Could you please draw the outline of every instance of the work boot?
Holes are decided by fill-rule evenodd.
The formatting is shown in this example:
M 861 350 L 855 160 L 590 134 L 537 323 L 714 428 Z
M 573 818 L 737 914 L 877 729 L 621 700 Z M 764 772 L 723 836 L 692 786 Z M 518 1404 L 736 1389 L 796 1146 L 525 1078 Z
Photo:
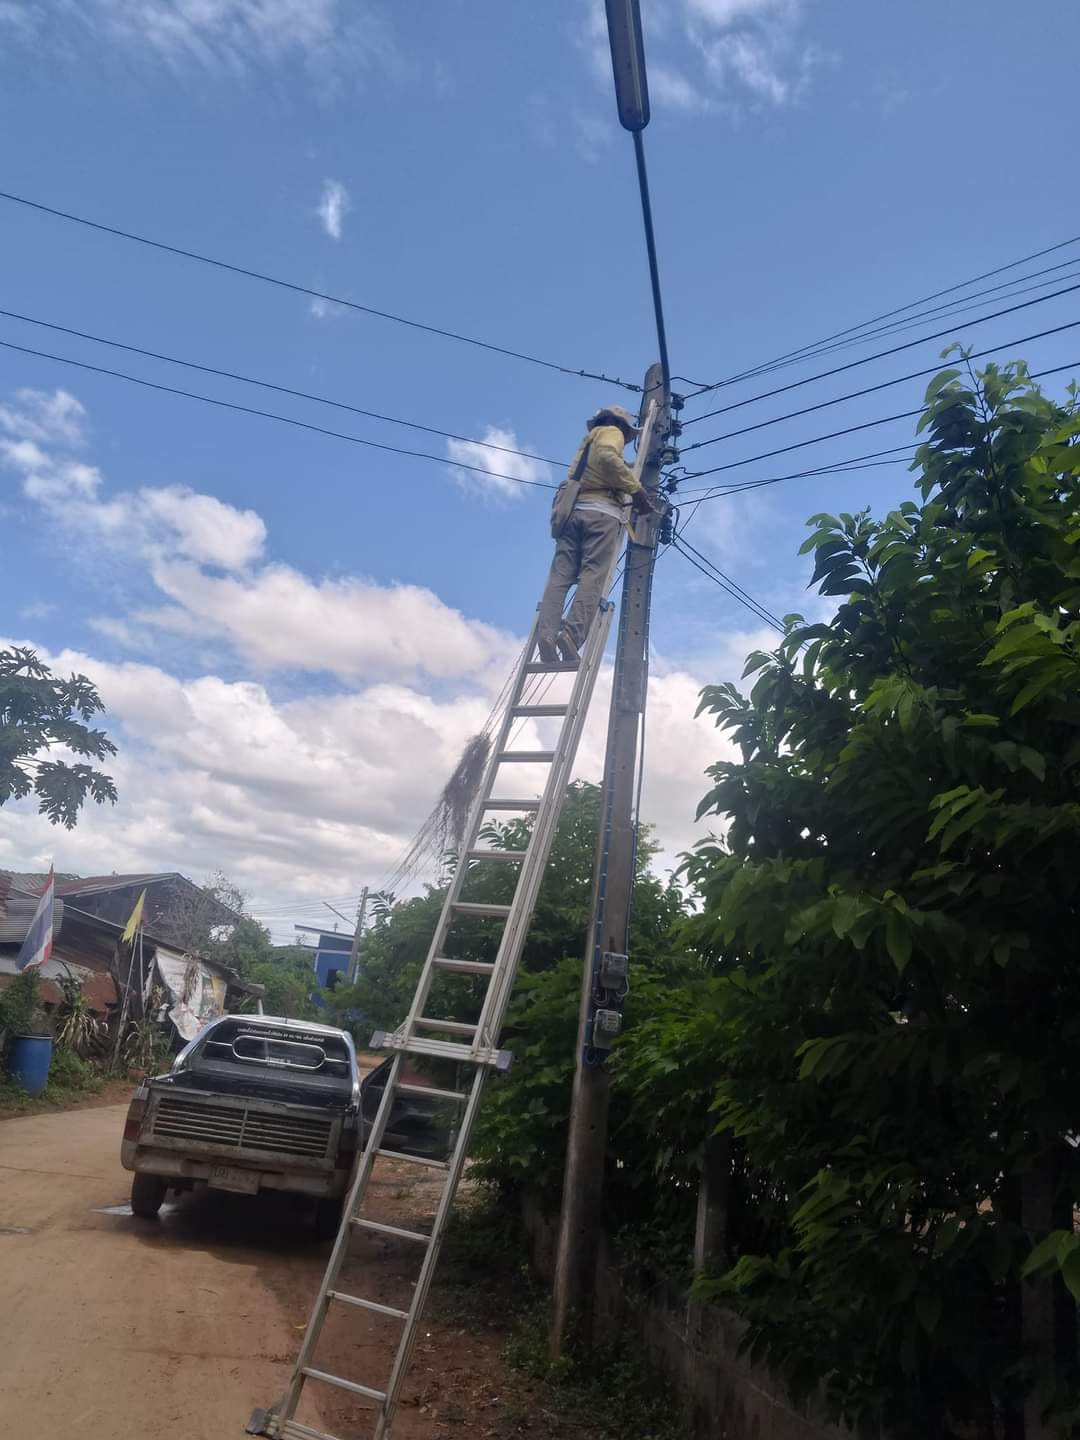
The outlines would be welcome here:
M 560 659 L 554 643 L 549 640 L 540 638 L 537 645 L 539 661 L 543 664 L 548 665 L 556 665 Z
M 566 630 L 562 630 L 557 637 L 556 644 L 563 663 L 576 667 L 580 666 L 581 660 L 580 652 Z

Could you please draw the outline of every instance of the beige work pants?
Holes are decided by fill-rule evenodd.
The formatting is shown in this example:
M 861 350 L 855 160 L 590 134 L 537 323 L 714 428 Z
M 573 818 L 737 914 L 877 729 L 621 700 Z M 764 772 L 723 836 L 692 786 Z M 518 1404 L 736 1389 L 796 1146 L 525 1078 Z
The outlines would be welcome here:
M 562 627 L 577 648 L 581 648 L 597 611 L 611 566 L 624 533 L 623 522 L 615 515 L 597 510 L 575 510 L 558 540 L 548 580 L 540 606 L 537 638 L 552 644 Z M 562 613 L 568 591 L 576 582 L 577 588 L 569 615 L 563 623 Z

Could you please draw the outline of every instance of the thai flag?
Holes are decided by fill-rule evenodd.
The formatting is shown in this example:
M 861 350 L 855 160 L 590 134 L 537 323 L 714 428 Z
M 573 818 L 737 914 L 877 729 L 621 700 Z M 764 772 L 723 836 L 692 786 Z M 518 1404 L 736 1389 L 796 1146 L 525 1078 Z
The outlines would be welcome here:
M 51 869 L 37 906 L 27 934 L 16 959 L 16 968 L 20 971 L 30 966 L 43 966 L 50 957 L 53 939 L 54 881 L 53 869 Z

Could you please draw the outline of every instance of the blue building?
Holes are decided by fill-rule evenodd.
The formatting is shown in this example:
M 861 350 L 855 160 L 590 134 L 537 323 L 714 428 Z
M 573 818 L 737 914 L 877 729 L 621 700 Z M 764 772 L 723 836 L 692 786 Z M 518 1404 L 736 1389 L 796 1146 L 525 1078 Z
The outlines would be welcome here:
M 333 989 L 340 983 L 347 983 L 353 939 L 350 934 L 316 929 L 315 927 L 296 925 L 295 929 L 317 935 L 317 941 L 313 949 L 313 964 L 317 987 Z

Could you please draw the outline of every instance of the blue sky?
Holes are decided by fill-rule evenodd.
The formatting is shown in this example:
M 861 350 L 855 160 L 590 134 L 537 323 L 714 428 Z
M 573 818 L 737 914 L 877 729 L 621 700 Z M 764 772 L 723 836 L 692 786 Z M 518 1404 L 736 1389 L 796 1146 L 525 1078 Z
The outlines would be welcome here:
M 0 349 L 2 632 L 95 674 L 121 745 L 122 805 L 58 836 L 27 811 L 4 810 L 0 863 L 232 871 L 265 908 L 376 884 L 423 815 L 461 742 L 485 715 L 542 584 L 548 556 L 545 493 L 355 446 Z M 363 5 L 340 0 L 0 0 L 0 190 L 566 365 L 639 380 L 655 352 L 630 138 L 615 123 L 601 10 L 588 3 Z M 644 0 L 654 117 L 646 136 L 674 371 L 715 380 L 1071 236 L 1077 226 L 1065 177 L 1080 14 L 1056 3 L 851 5 L 800 0 Z M 585 415 L 618 390 L 307 299 L 0 201 L 1 308 L 559 460 L 572 454 Z M 691 715 L 698 685 L 735 676 L 762 627 L 673 553 L 657 567 L 653 736 L 646 799 L 670 854 L 688 842 L 703 767 L 722 747 Z M 907 471 L 896 466 L 797 481 L 703 504 L 688 536 L 776 613 L 812 605 L 798 551 L 805 517 L 822 508 L 884 507 L 907 494 Z M 443 440 L 0 319 L 0 338 L 451 459 Z M 728 402 L 946 326 L 981 349 L 1077 319 L 1073 294 L 979 325 L 992 305 L 722 392 Z M 918 380 L 702 450 L 717 465 L 919 405 Z M 935 363 L 939 340 L 686 429 L 688 443 Z M 760 478 L 904 443 L 913 423 L 903 420 L 727 472 L 733 480 Z M 1080 360 L 1073 331 L 1019 347 L 1037 370 Z M 545 466 L 501 458 L 528 478 L 550 479 Z M 1073 246 L 1026 268 L 1068 262 Z M 598 768 L 596 736 L 581 764 Z

